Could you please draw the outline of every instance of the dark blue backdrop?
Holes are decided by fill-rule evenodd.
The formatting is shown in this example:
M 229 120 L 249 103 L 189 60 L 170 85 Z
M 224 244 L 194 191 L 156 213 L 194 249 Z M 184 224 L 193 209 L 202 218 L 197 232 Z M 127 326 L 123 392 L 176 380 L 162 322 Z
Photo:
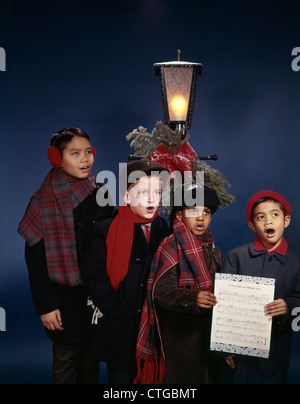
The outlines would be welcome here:
M 300 46 L 299 28 L 300 2 L 292 0 L 227 0 L 134 0 L 103 2 L 90 0 L 44 1 L 1 0 L 0 9 L 0 46 L 6 50 L 6 72 L 0 72 L 1 194 L 1 217 L 0 306 L 6 310 L 6 332 L 0 332 L 0 383 L 49 383 L 51 379 L 51 344 L 47 339 L 32 304 L 24 257 L 24 243 L 16 231 L 32 192 L 38 188 L 50 167 L 46 157 L 46 150 L 52 133 L 66 126 L 77 126 L 88 132 L 97 151 L 94 174 L 103 169 L 118 172 L 118 162 L 126 162 L 130 147 L 124 136 L 140 125 L 151 130 L 162 117 L 159 80 L 154 74 L 152 63 L 175 60 L 177 48 L 182 50 L 181 59 L 203 63 L 203 74 L 199 78 L 190 142 L 198 154 L 219 154 L 219 160 L 210 164 L 224 173 L 232 184 L 231 192 L 236 196 L 235 205 L 215 213 L 211 227 L 218 245 L 224 254 L 231 248 L 248 242 L 253 236 L 245 221 L 245 206 L 251 195 L 259 190 L 270 189 L 283 194 L 292 205 L 292 222 L 285 235 L 291 247 L 300 255 L 300 215 L 297 209 L 300 203 L 299 180 L 300 176 L 299 153 L 299 104 L 300 74 L 291 68 L 293 47 Z M 292 353 L 289 383 L 300 382 L 300 333 L 295 333 Z

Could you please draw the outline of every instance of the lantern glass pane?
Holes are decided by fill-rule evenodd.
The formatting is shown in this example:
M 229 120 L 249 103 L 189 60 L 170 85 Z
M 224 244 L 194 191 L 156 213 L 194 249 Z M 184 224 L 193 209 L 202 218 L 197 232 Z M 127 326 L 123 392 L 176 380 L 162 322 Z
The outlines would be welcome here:
M 169 114 L 169 118 L 170 122 L 178 121 L 179 122 L 183 122 L 187 121 L 187 117 L 189 104 L 189 100 L 190 94 L 193 75 L 193 69 L 186 67 L 164 67 L 165 87 Z

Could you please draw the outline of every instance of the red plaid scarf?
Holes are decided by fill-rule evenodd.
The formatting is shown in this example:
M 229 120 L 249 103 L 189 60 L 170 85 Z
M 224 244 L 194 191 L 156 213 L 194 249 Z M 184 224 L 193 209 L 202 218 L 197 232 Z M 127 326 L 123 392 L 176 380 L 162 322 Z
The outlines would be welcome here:
M 53 169 L 48 173 L 39 190 L 35 191 L 31 199 L 24 216 L 19 225 L 18 231 L 31 247 L 44 237 L 47 266 L 49 277 L 53 282 L 65 285 L 74 286 L 82 283 L 80 272 L 78 267 L 75 230 L 74 226 L 73 209 L 77 206 L 89 195 L 90 195 L 95 187 L 94 177 L 91 175 L 85 179 L 78 179 L 67 175 L 62 168 L 57 169 Z
M 136 353 L 138 369 L 138 374 L 134 383 L 150 384 L 155 383 L 162 383 L 164 376 L 164 370 L 165 358 L 162 341 L 159 320 L 155 308 L 153 296 L 156 283 L 164 273 L 178 263 L 181 271 L 179 282 L 179 288 L 190 288 L 194 290 L 202 290 L 211 291 L 212 287 L 212 280 L 205 261 L 202 245 L 206 242 L 212 242 L 212 234 L 208 232 L 200 238 L 194 235 L 182 222 L 175 220 L 173 227 L 174 233 L 162 241 L 152 261 L 150 273 L 147 286 L 147 293 L 143 308 L 138 336 Z

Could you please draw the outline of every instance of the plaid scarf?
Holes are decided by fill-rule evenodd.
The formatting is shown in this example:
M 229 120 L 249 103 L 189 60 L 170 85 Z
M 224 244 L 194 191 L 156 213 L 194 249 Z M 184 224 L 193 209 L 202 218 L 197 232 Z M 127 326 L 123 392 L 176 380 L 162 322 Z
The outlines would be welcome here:
M 154 290 L 156 283 L 164 273 L 178 263 L 180 268 L 179 288 L 189 288 L 193 290 L 200 290 L 211 291 L 212 287 L 212 280 L 205 261 L 202 245 L 206 242 L 212 242 L 212 235 L 209 231 L 200 238 L 194 235 L 181 221 L 175 220 L 173 226 L 174 233 L 162 241 L 152 261 L 150 273 L 147 286 L 147 293 L 143 308 L 137 342 L 137 349 L 136 353 L 138 370 L 138 374 L 134 382 L 143 384 L 162 383 L 164 376 L 164 370 L 165 358 L 162 341 L 160 326 L 158 317 L 156 313 L 154 301 Z
M 53 169 L 48 173 L 41 186 L 33 195 L 28 206 L 24 216 L 19 225 L 18 230 L 19 234 L 23 237 L 30 246 L 32 246 L 44 238 L 47 266 L 49 277 L 53 282 L 64 285 L 73 286 L 83 284 L 78 266 L 73 211 L 88 195 L 90 195 L 95 187 L 94 177 L 91 175 L 85 179 L 78 179 L 67 175 L 62 168 L 57 169 Z

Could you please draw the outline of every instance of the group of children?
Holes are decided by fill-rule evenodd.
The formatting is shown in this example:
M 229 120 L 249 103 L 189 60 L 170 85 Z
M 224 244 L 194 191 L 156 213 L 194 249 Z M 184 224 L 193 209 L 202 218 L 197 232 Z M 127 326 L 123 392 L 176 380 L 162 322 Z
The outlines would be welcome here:
M 290 205 L 281 195 L 270 191 L 260 192 L 251 198 L 247 207 L 247 224 L 257 235 L 252 243 L 229 252 L 224 261 L 209 229 L 212 214 L 218 209 L 219 201 L 215 190 L 203 184 L 188 183 L 181 186 L 182 204 L 173 208 L 169 227 L 166 221 L 158 215 L 163 185 L 160 173 L 166 169 L 150 159 L 145 158 L 127 164 L 127 180 L 131 173 L 140 173 L 133 183 L 128 181 L 124 191 L 124 203 L 115 210 L 110 206 L 99 206 L 96 201 L 96 193 L 103 184 L 96 184 L 91 172 L 95 154 L 88 135 L 78 128 L 67 128 L 53 134 L 47 156 L 53 167 L 38 190 L 33 195 L 18 229 L 21 236 L 26 240 L 25 255 L 34 304 L 49 337 L 53 342 L 53 383 L 99 383 L 99 362 L 106 362 L 108 383 L 237 383 L 286 383 L 291 343 L 291 311 L 300 305 L 300 258 L 289 249 L 283 234 L 291 219 Z M 217 300 L 213 293 L 214 275 L 217 271 L 276 278 L 275 300 L 266 305 L 265 312 L 273 317 L 272 339 L 269 359 L 212 354 L 209 348 L 211 314 Z M 196 201 L 195 195 L 199 187 L 204 194 L 204 205 L 185 201 Z

